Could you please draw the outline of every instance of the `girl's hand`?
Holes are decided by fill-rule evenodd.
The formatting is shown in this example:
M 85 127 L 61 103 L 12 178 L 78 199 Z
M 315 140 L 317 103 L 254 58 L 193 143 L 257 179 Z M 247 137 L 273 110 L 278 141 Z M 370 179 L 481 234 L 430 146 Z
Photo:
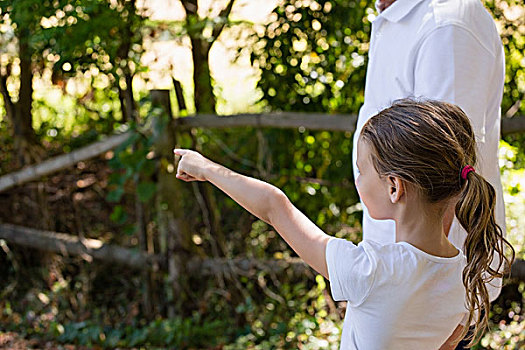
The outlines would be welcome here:
M 174 154 L 180 156 L 181 156 L 178 165 L 176 176 L 179 179 L 187 182 L 194 181 L 205 181 L 207 180 L 204 174 L 206 170 L 210 168 L 214 163 L 207 159 L 197 152 L 191 150 L 183 149 L 174 149 Z

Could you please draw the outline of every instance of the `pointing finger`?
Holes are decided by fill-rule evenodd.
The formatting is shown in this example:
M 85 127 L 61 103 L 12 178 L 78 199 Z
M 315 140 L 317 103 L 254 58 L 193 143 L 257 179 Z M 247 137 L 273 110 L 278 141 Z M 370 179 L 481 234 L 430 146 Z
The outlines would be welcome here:
M 173 150 L 174 154 L 181 156 L 186 155 L 184 154 L 188 153 L 188 150 L 182 149 L 175 149 Z

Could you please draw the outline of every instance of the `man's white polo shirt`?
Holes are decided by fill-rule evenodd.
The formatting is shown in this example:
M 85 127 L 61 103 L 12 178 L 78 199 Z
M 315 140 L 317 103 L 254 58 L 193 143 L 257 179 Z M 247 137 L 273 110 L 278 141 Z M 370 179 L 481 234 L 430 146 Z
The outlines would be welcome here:
M 501 41 L 492 18 L 479 0 L 397 0 L 373 20 L 365 92 L 365 101 L 360 110 L 354 141 L 354 153 L 353 160 L 355 177 L 355 166 L 357 138 L 365 122 L 397 99 L 409 97 L 435 99 L 457 104 L 467 113 L 473 126 L 478 144 L 478 164 L 476 168 L 494 187 L 497 193 L 497 221 L 505 233 L 504 207 L 498 162 L 498 147 L 500 132 L 500 109 L 504 80 L 504 55 Z M 365 207 L 363 222 L 364 239 L 372 240 L 384 244 L 394 242 L 395 238 L 394 222 L 390 220 L 378 221 L 370 218 Z M 457 247 L 462 249 L 466 233 L 455 218 L 451 228 L 449 238 Z M 491 300 L 499 294 L 499 286 L 491 289 Z

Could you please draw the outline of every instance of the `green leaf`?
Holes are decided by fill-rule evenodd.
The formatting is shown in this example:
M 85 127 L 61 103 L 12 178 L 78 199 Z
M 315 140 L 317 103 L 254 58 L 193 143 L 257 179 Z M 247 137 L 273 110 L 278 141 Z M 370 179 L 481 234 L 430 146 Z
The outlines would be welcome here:
M 134 224 L 129 224 L 125 226 L 124 225 L 123 231 L 126 235 L 130 236 L 134 235 L 137 230 L 137 226 Z
M 121 172 L 115 172 L 109 175 L 109 183 L 117 185 L 122 186 L 124 185 L 126 181 L 129 177 L 125 174 Z
M 122 224 L 127 221 L 128 216 L 123 207 L 124 206 L 118 205 L 113 209 L 113 211 L 110 216 L 110 219 L 114 222 L 118 224 Z
M 153 174 L 156 170 L 156 162 L 151 160 L 146 160 L 143 164 L 142 168 L 141 170 L 143 175 L 147 177 L 153 175 Z
M 143 183 L 139 183 L 137 187 L 137 191 L 138 197 L 141 202 L 146 202 L 150 200 L 152 198 L 156 191 L 156 184 L 152 182 L 141 182 Z
M 119 202 L 121 199 L 124 193 L 124 189 L 121 187 L 116 188 L 116 189 L 109 192 L 106 197 L 106 200 L 110 202 Z

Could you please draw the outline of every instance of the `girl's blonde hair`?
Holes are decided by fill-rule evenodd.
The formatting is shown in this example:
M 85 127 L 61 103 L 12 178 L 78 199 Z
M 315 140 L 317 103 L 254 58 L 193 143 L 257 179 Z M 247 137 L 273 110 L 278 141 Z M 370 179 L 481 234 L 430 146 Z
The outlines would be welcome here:
M 470 347 L 478 341 L 488 324 L 488 313 L 490 306 L 489 296 L 486 285 L 496 278 L 502 278 L 508 271 L 514 258 L 514 249 L 504 237 L 501 228 L 496 224 L 495 215 L 496 194 L 494 188 L 478 173 L 472 171 L 467 174 L 465 180 L 461 175 L 462 170 L 466 165 L 476 166 L 476 148 L 475 137 L 469 119 L 459 107 L 448 103 L 429 100 L 423 101 L 404 99 L 398 101 L 372 118 L 364 125 L 360 137 L 372 146 L 372 162 L 380 176 L 396 176 L 413 185 L 429 203 L 443 204 L 443 211 L 451 201 L 457 201 L 455 212 L 457 219 L 467 232 L 464 248 L 467 264 L 463 272 L 463 281 L 467 294 L 466 305 L 469 310 L 468 325 L 475 321 L 475 330 L 468 338 Z M 508 248 L 510 259 L 504 255 L 506 245 Z M 460 339 L 466 335 L 469 327 L 466 327 Z

